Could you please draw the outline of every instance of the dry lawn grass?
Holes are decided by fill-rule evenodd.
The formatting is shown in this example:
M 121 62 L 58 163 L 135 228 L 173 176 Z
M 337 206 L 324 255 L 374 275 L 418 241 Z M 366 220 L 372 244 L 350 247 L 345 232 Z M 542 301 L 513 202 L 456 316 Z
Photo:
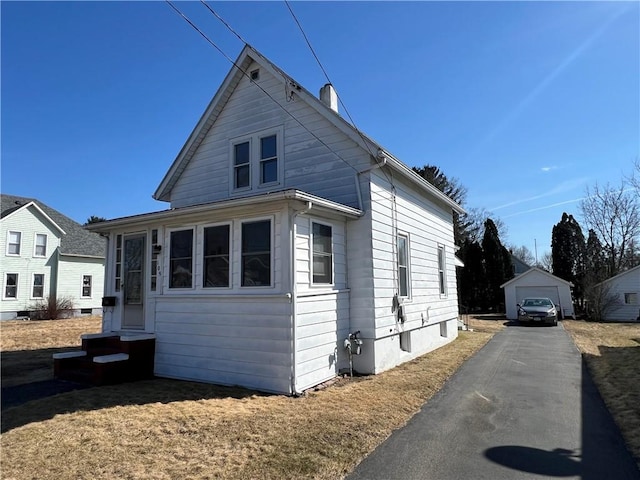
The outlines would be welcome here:
M 564 320 L 563 324 L 582 353 L 592 377 L 602 397 L 620 429 L 631 452 L 640 463 L 640 324 L 598 323 L 580 321 Z
M 51 379 L 53 374 L 52 354 L 58 352 L 80 347 L 81 342 L 80 338 L 81 334 L 99 332 L 101 328 L 101 317 L 83 317 L 71 319 L 38 321 L 6 321 L 0 322 L 1 377 L 2 387 L 12 386 Z
M 484 345 L 498 329 L 502 328 L 502 321 L 473 324 L 474 332 L 462 332 L 456 341 L 420 358 L 377 376 L 340 380 L 324 389 L 312 392 L 300 398 L 260 394 L 240 389 L 160 379 L 125 385 L 103 387 L 66 393 L 6 410 L 2 418 L 1 459 L 4 479 L 90 479 L 113 478 L 144 479 L 296 479 L 303 478 L 340 479 L 396 429 L 404 425 L 465 361 Z

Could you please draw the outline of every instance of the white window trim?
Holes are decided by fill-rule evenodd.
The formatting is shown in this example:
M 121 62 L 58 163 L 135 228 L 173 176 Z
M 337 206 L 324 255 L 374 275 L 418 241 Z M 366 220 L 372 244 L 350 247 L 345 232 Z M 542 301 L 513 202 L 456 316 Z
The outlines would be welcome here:
M 19 298 L 19 281 L 20 277 L 19 273 L 15 272 L 6 272 L 4 275 L 2 296 L 3 300 L 10 301 L 17 301 Z M 6 294 L 8 275 L 16 275 L 16 293 L 15 297 L 7 297 Z
M 45 258 L 47 257 L 48 245 L 48 234 L 36 233 L 35 232 L 34 237 L 33 257 L 38 258 Z M 37 245 L 37 239 L 39 235 L 41 235 L 45 237 L 45 254 L 43 255 L 38 255 L 37 252 L 38 243 Z
M 21 231 L 14 230 L 10 230 L 7 232 L 7 236 L 6 253 L 5 251 L 6 256 L 16 257 L 20 257 L 23 249 L 22 248 L 22 244 L 23 236 Z M 19 237 L 18 247 L 19 253 L 15 254 L 16 253 L 11 253 L 9 252 L 10 244 L 10 238 L 12 233 L 16 233 L 19 234 L 20 239 Z
M 410 236 L 408 232 L 401 231 L 397 231 L 395 239 L 396 245 L 396 256 L 395 260 L 396 264 L 396 273 L 398 277 L 398 296 L 406 300 L 411 300 L 412 296 L 411 266 L 411 241 Z M 406 250 L 407 256 L 406 260 L 407 264 L 406 266 L 407 272 L 407 296 L 400 295 L 400 265 L 398 259 L 398 253 L 399 253 L 397 244 L 399 236 L 406 239 Z
M 251 218 L 245 218 L 238 222 L 239 227 L 238 238 L 239 236 L 238 249 L 238 255 L 239 259 L 238 264 L 238 288 L 243 291 L 272 289 L 276 286 L 275 277 L 275 216 L 272 215 L 268 216 Z M 270 222 L 270 285 L 258 286 L 242 286 L 242 268 L 243 255 L 242 246 L 242 228 L 245 223 L 253 223 L 267 220 L 271 221 Z
M 200 244 L 202 247 L 200 252 L 195 252 L 201 257 L 200 262 L 196 262 L 196 266 L 198 263 L 202 266 L 197 273 L 196 278 L 198 288 L 208 292 L 217 292 L 228 291 L 232 289 L 234 284 L 233 280 L 234 262 L 235 257 L 233 253 L 234 241 L 234 230 L 232 221 L 228 221 L 199 225 L 196 234 L 201 240 L 200 242 L 196 241 L 196 244 Z M 224 226 L 229 226 L 229 282 L 227 287 L 207 287 L 203 286 L 204 278 L 205 256 L 204 251 L 204 231 L 206 228 Z
M 231 139 L 229 147 L 229 162 L 231 174 L 229 176 L 229 190 L 232 196 L 254 191 L 272 189 L 281 185 L 284 183 L 284 130 L 282 126 L 277 126 L 255 132 Z M 261 160 L 260 158 L 261 138 L 276 135 L 277 175 L 277 181 L 260 184 L 261 177 L 260 173 Z M 249 141 L 250 154 L 249 171 L 249 187 L 235 188 L 235 154 L 234 150 L 235 146 Z
M 326 288 L 335 287 L 335 255 L 334 240 L 335 226 L 330 223 L 313 219 L 310 219 L 309 230 L 309 241 L 310 279 L 309 279 L 311 287 L 318 288 Z M 326 226 L 331 228 L 331 281 L 328 283 L 315 283 L 313 279 L 314 277 L 314 264 L 313 259 L 314 255 L 313 246 L 313 223 Z
M 93 275 L 91 275 L 83 274 L 81 277 L 81 281 L 80 298 L 83 299 L 89 299 L 93 298 Z M 91 295 L 87 296 L 86 297 L 83 293 L 84 287 L 84 278 L 89 276 L 90 280 Z
M 45 284 L 45 278 L 46 278 L 44 273 L 33 273 L 32 278 L 31 288 L 30 295 L 30 299 L 34 300 L 43 299 L 46 297 Z M 35 276 L 37 275 L 42 275 L 43 277 L 42 292 L 43 292 L 42 296 L 38 297 L 33 296 L 33 292 L 35 285 Z
M 448 298 L 448 284 L 446 252 L 446 247 L 442 244 L 437 244 L 436 260 L 436 264 L 438 276 L 438 291 L 441 298 Z M 440 250 L 442 251 L 443 264 L 443 268 L 444 269 L 440 270 L 439 258 L 439 254 Z M 440 278 L 440 274 L 441 270 L 443 273 L 443 283 L 442 288 L 444 292 L 441 291 Z
M 640 297 L 640 294 L 637 292 L 623 292 L 623 301 L 624 305 L 638 305 L 638 301 Z M 629 296 L 635 296 L 635 302 L 627 302 L 628 295 Z
M 166 239 L 165 244 L 167 245 L 166 262 L 165 269 L 166 275 L 164 275 L 166 284 L 165 287 L 167 292 L 176 292 L 176 294 L 180 294 L 182 292 L 187 292 L 196 290 L 197 283 L 196 260 L 198 253 L 196 249 L 198 234 L 196 227 L 192 225 L 193 226 L 183 226 L 166 229 Z M 171 278 L 172 274 L 171 267 L 171 232 L 185 231 L 190 229 L 192 232 L 192 252 L 191 263 L 192 283 L 191 287 L 171 287 Z

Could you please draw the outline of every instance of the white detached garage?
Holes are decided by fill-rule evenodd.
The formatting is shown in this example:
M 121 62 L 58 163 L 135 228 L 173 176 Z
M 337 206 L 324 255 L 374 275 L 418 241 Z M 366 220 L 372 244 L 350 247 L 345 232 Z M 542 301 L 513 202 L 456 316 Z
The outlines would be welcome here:
M 501 286 L 504 290 L 505 294 L 505 299 L 506 315 L 509 320 L 517 320 L 517 304 L 521 303 L 524 298 L 531 297 L 543 297 L 550 298 L 555 304 L 559 306 L 563 318 L 570 317 L 575 318 L 575 315 L 571 293 L 572 283 L 562 279 L 536 267 L 534 267 L 524 273 L 515 277 Z

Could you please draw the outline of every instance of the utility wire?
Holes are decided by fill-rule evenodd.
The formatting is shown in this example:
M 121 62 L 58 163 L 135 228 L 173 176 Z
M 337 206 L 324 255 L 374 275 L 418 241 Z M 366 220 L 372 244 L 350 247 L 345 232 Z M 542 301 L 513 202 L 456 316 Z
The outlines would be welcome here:
M 357 173 L 359 173 L 357 169 L 336 152 L 326 143 L 310 130 L 297 118 L 282 105 L 270 94 L 261 86 L 251 79 L 250 75 L 244 70 L 231 58 L 201 30 L 169 0 L 165 0 L 167 4 L 193 28 L 211 45 L 217 50 L 244 75 L 251 83 L 255 85 L 270 99 L 310 134 L 339 159 Z M 247 45 L 247 43 L 236 33 L 237 36 Z
M 312 46 L 310 41 L 297 17 L 294 12 L 288 0 L 284 0 L 287 7 L 305 40 L 311 52 L 323 73 L 328 83 L 333 85 L 333 82 L 331 81 L 327 72 Z M 362 140 L 370 154 L 375 160 L 378 163 L 377 155 L 372 152 L 367 141 L 362 132 L 358 129 L 356 124 L 343 101 L 334 87 L 338 100 L 354 128 Z M 389 176 L 381 169 L 382 172 L 393 187 L 393 183 Z

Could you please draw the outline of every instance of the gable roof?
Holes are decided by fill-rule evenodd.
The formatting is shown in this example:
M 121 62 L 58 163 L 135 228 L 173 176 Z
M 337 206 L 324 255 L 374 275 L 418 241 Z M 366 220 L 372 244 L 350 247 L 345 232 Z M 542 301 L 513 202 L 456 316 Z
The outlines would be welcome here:
M 616 275 L 615 276 L 605 280 L 599 284 L 598 285 L 610 282 L 619 278 L 627 275 L 637 270 L 639 271 L 638 273 L 640 274 L 640 265 L 639 265 L 620 273 Z
M 553 275 L 552 274 L 541 269 L 537 267 L 531 267 L 530 269 L 523 273 L 515 277 L 501 285 L 500 288 L 503 288 L 515 282 L 519 282 L 524 278 L 530 275 L 534 272 L 537 272 L 549 277 L 550 280 L 554 280 L 565 284 L 570 287 L 575 286 L 570 282 Z
M 155 200 L 168 201 L 170 192 L 211 128 L 214 124 L 243 76 L 248 75 L 246 71 L 253 61 L 268 71 L 298 98 L 305 102 L 362 148 L 376 156 L 372 161 L 380 160 L 417 186 L 433 198 L 440 201 L 459 213 L 464 213 L 464 208 L 424 179 L 373 140 L 358 130 L 315 96 L 301 86 L 291 77 L 252 47 L 246 44 L 211 101 L 153 195 Z
M 3 219 L 24 208 L 27 208 L 32 205 L 44 215 L 61 233 L 61 237 L 60 254 L 65 255 L 96 257 L 105 258 L 106 240 L 97 234 L 88 231 L 76 222 L 40 201 L 36 199 L 3 194 L 1 196 L 0 218 Z

